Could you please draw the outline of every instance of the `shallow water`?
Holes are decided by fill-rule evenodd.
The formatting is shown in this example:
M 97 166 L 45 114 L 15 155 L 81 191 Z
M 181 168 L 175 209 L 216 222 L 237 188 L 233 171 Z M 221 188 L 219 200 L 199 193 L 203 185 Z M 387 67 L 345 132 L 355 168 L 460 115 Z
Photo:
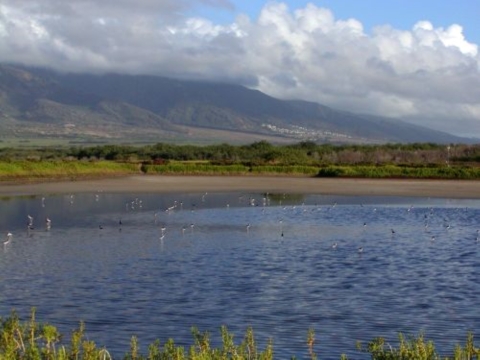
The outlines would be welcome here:
M 210 332 L 213 345 L 219 345 L 220 325 L 227 325 L 239 342 L 248 326 L 252 326 L 262 349 L 269 338 L 273 339 L 276 358 L 307 357 L 306 335 L 309 328 L 315 328 L 319 358 L 338 358 L 345 352 L 351 358 L 369 358 L 355 351 L 356 340 L 366 342 L 380 335 L 395 344 L 398 332 L 415 335 L 422 331 L 445 353 L 464 340 L 468 331 L 478 329 L 480 324 L 479 243 L 477 239 L 480 200 L 463 200 L 373 197 L 347 197 L 270 194 L 117 195 L 99 193 L 95 194 L 4 199 L 0 203 L 0 232 L 13 232 L 13 241 L 0 250 L 0 315 L 7 316 L 13 308 L 26 320 L 31 307 L 37 307 L 37 319 L 57 325 L 67 337 L 81 320 L 85 321 L 87 336 L 119 357 L 128 351 L 130 336 L 137 335 L 143 352 L 157 338 L 163 343 L 171 337 L 179 344 L 192 344 L 191 325 Z M 27 214 L 34 217 L 34 229 L 27 231 Z M 45 217 L 52 219 L 52 229 L 45 230 Z

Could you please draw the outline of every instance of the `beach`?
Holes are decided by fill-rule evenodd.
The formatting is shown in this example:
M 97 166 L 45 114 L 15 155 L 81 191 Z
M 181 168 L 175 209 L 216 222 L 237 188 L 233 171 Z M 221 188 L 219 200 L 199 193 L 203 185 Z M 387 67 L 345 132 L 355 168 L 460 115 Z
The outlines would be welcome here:
M 21 184 L 10 183 L 0 184 L 0 196 L 16 196 L 91 193 L 103 192 L 108 193 L 183 193 L 206 192 L 252 192 L 321 194 L 330 195 L 393 196 L 413 196 L 445 198 L 467 198 L 476 199 L 480 198 L 480 181 L 458 180 L 364 179 L 334 178 L 323 178 L 276 176 L 189 176 L 137 175 L 125 177 L 68 181 L 56 181 Z

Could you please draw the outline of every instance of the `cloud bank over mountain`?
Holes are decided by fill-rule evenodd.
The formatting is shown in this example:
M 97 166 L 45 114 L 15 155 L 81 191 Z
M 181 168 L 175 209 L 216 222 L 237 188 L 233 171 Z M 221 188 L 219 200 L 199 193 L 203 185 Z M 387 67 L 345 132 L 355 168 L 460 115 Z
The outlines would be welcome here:
M 303 8 L 291 9 L 281 2 L 268 2 L 255 20 L 241 13 L 231 24 L 217 24 L 205 18 L 186 16 L 200 6 L 217 7 L 233 11 L 234 5 L 227 0 L 180 1 L 132 0 L 103 1 L 85 0 L 4 0 L 0 6 L 0 61 L 48 67 L 64 71 L 163 75 L 172 77 L 233 82 L 255 88 L 279 98 L 311 100 L 340 109 L 410 119 L 418 124 L 461 135 L 480 136 L 480 57 L 478 45 L 466 40 L 461 25 L 453 24 L 445 28 L 438 27 L 426 20 L 419 20 L 410 30 L 401 30 L 388 26 L 378 26 L 369 35 L 365 32 L 362 23 L 355 19 L 337 19 L 329 9 L 310 4 Z

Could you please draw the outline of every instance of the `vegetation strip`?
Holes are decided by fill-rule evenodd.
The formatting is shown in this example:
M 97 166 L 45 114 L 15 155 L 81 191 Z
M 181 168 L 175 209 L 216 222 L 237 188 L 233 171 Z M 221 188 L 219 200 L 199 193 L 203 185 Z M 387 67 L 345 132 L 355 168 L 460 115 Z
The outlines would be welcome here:
M 15 360 L 65 360 L 69 359 L 84 360 L 100 360 L 113 358 L 107 348 L 97 346 L 94 341 L 87 338 L 85 334 L 85 325 L 82 321 L 78 328 L 72 332 L 70 340 L 63 341 L 64 337 L 59 332 L 56 327 L 50 324 L 37 322 L 35 316 L 35 309 L 32 309 L 30 320 L 25 322 L 21 321 L 15 311 L 8 318 L 0 318 L 1 335 L 0 340 L 0 359 Z M 242 341 L 236 345 L 234 335 L 228 331 L 227 326 L 222 326 L 220 331 L 222 344 L 219 348 L 211 347 L 210 333 L 206 332 L 200 332 L 196 327 L 192 327 L 193 344 L 187 348 L 176 345 L 173 339 L 169 339 L 162 345 L 158 339 L 148 346 L 147 353 L 142 353 L 136 336 L 131 336 L 130 345 L 123 358 L 127 360 L 137 360 L 146 359 L 150 360 L 185 359 L 197 360 L 222 359 L 249 359 L 270 360 L 276 357 L 283 358 L 282 354 L 275 354 L 273 346 L 273 339 L 268 341 L 264 350 L 259 350 L 252 327 L 247 329 Z M 377 338 L 371 341 L 365 346 L 357 342 L 357 349 L 362 352 L 370 354 L 372 359 L 381 360 L 385 359 L 394 360 L 409 359 L 426 360 L 455 359 L 480 359 L 480 349 L 475 346 L 473 334 L 469 333 L 464 346 L 456 345 L 451 357 L 441 357 L 436 350 L 433 342 L 425 340 L 423 335 L 409 337 L 399 334 L 398 347 L 393 346 L 387 343 L 384 338 Z M 307 334 L 305 352 L 311 360 L 317 359 L 314 330 L 310 329 Z M 341 354 L 339 359 L 348 360 L 347 354 Z
M 422 144 L 354 145 L 344 146 L 320 145 L 308 141 L 290 145 L 273 145 L 265 141 L 259 141 L 249 145 L 235 146 L 226 144 L 203 146 L 160 144 L 138 147 L 130 146 L 110 145 L 87 147 L 20 149 L 4 148 L 0 150 L 0 180 L 6 181 L 20 179 L 71 179 L 120 175 L 145 174 L 207 175 L 287 175 L 329 177 L 431 179 L 480 179 L 480 145 L 450 145 Z

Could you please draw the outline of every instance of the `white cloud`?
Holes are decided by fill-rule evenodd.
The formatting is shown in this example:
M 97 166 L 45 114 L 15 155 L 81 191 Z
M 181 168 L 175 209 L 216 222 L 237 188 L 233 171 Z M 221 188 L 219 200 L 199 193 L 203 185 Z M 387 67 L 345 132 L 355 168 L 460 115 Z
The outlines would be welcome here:
M 311 100 L 342 109 L 391 116 L 406 116 L 421 124 L 458 133 L 465 130 L 452 125 L 452 121 L 475 130 L 480 137 L 480 59 L 478 45 L 466 40 L 461 25 L 453 24 L 446 28 L 438 27 L 428 21 L 419 21 L 409 31 L 379 25 L 370 36 L 366 34 L 361 23 L 355 19 L 337 19 L 330 10 L 310 4 L 300 9 L 289 9 L 284 3 L 270 2 L 265 5 L 256 21 L 240 14 L 233 24 L 220 25 L 204 18 L 183 16 L 184 11 L 200 4 L 233 8 L 228 0 L 140 0 L 99 1 L 95 0 L 3 0 L 0 6 L 0 61 L 57 67 L 63 70 L 79 71 L 143 73 L 189 78 L 239 82 L 278 97 Z

